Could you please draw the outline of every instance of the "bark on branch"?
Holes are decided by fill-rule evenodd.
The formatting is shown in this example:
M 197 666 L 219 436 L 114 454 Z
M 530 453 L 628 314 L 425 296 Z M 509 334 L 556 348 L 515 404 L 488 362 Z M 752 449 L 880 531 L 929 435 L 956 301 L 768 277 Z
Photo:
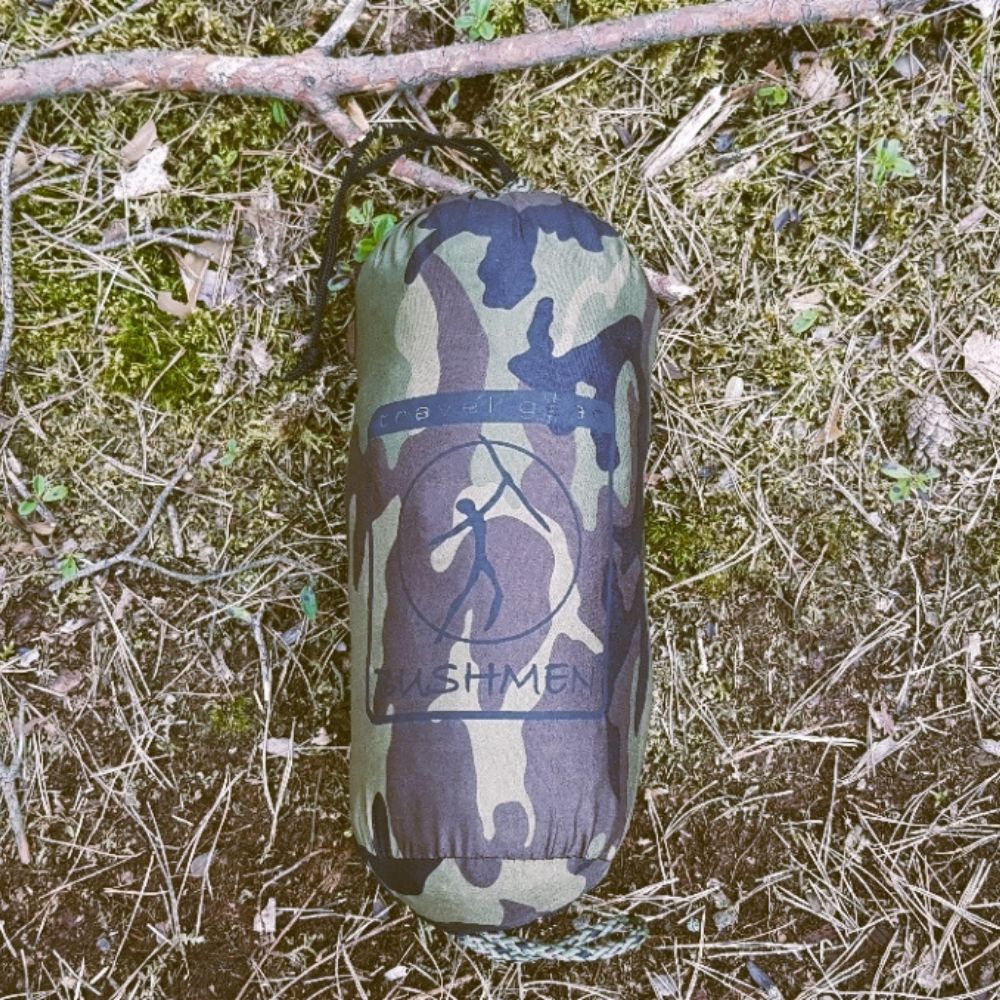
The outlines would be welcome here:
M 689 38 L 846 20 L 876 18 L 902 6 L 901 0 L 730 0 L 686 7 L 614 21 L 516 36 L 487 42 L 454 45 L 396 55 L 331 58 L 316 46 L 292 56 L 272 57 L 219 56 L 191 50 L 116 52 L 32 60 L 0 70 L 0 104 L 14 104 L 91 92 L 167 91 L 277 98 L 294 102 L 316 113 L 328 112 L 337 97 L 353 93 L 385 92 L 455 78 L 464 78 L 611 54 Z

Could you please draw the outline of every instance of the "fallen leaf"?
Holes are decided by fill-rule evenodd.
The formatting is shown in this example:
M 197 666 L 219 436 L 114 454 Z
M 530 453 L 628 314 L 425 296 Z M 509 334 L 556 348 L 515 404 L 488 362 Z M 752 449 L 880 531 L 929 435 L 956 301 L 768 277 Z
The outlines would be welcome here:
M 913 53 L 912 49 L 906 49 L 893 63 L 893 68 L 898 75 L 904 79 L 909 80 L 915 79 L 925 71 L 925 67 L 917 56 Z
M 349 97 L 345 103 L 347 113 L 362 135 L 368 131 L 370 125 L 369 121 L 359 103 L 354 97 Z
M 213 859 L 213 852 L 209 851 L 195 857 L 190 864 L 189 871 L 192 876 L 198 878 L 204 878 L 208 872 L 211 863 Z
M 989 208 L 984 204 L 980 203 L 962 218 L 956 225 L 956 231 L 960 234 L 965 234 L 977 228 L 979 224 L 990 212 Z
M 938 366 L 937 358 L 933 353 L 921 350 L 915 347 L 911 347 L 906 354 L 918 365 L 925 370 L 933 371 L 937 370 Z
M 133 165 L 137 163 L 159 143 L 155 121 L 151 117 L 139 128 L 131 139 L 121 148 L 120 157 L 123 162 L 129 165 Z
M 745 384 L 744 379 L 738 375 L 733 375 L 727 382 L 724 392 L 724 401 L 727 405 L 732 406 L 737 404 L 744 394 Z
M 269 182 L 265 182 L 261 188 L 252 193 L 249 207 L 245 211 L 245 220 L 254 232 L 254 242 L 252 256 L 255 263 L 270 276 L 280 268 L 283 257 L 283 247 L 287 226 L 285 213 L 281 210 L 278 198 Z
M 258 912 L 255 916 L 253 924 L 253 929 L 255 933 L 263 935 L 274 935 L 276 932 L 276 898 L 270 897 L 262 910 Z
M 643 268 L 655 296 L 659 299 L 674 303 L 687 299 L 694 295 L 694 288 L 672 273 L 663 274 L 648 268 Z
M 819 288 L 805 293 L 790 295 L 787 300 L 790 309 L 793 314 L 799 313 L 811 308 L 822 305 L 824 301 L 824 293 Z
M 840 79 L 835 70 L 822 58 L 801 59 L 798 69 L 798 80 L 796 88 L 800 96 L 806 101 L 816 103 L 826 103 L 833 99 L 840 89 Z
M 875 709 L 873 705 L 869 705 L 869 713 L 873 721 L 886 733 L 891 736 L 895 736 L 897 729 L 895 723 L 884 702 L 882 702 L 879 708 Z
M 187 298 L 186 303 L 175 299 L 168 291 L 160 291 L 157 296 L 157 305 L 163 311 L 178 318 L 188 318 L 195 310 L 202 283 L 211 262 L 206 258 L 198 257 L 188 252 L 184 256 L 177 255 Z
M 817 451 L 839 439 L 844 433 L 840 423 L 842 415 L 842 408 L 839 403 L 833 403 L 824 426 L 815 432 L 810 439 L 810 446 L 811 450 Z
M 291 738 L 269 737 L 264 744 L 265 753 L 270 756 L 275 756 L 287 758 L 293 757 L 295 752 L 295 746 L 294 742 Z
M 982 738 L 979 742 L 980 749 L 987 753 L 1000 758 L 1000 740 L 986 738 Z
M 186 302 L 182 302 L 176 299 L 167 291 L 159 291 L 157 298 L 157 305 L 162 311 L 179 318 L 186 318 L 193 313 L 200 299 L 211 307 L 219 304 L 220 296 L 216 294 L 217 284 L 215 280 L 217 272 L 209 270 L 212 262 L 219 263 L 223 258 L 226 246 L 218 241 L 206 240 L 194 246 L 193 250 L 182 254 L 175 251 L 174 255 L 179 265 L 180 275 L 185 288 Z
M 68 694 L 77 688 L 83 681 L 83 674 L 78 671 L 64 671 L 57 676 L 50 686 L 50 690 L 54 693 L 62 695 Z
M 163 145 L 149 151 L 139 160 L 133 170 L 123 175 L 114 187 L 113 196 L 118 200 L 135 199 L 171 189 L 171 183 L 164 169 L 164 165 L 169 150 L 169 146 Z
M 31 169 L 32 162 L 28 155 L 22 151 L 18 150 L 14 155 L 12 163 L 12 179 L 16 180 Z
M 274 359 L 270 354 L 267 347 L 266 341 L 260 338 L 255 338 L 250 341 L 250 345 L 247 352 L 250 359 L 255 367 L 260 373 L 265 375 L 270 372 L 276 363 Z
M 539 8 L 527 3 L 524 6 L 524 29 L 526 33 L 536 33 L 550 30 L 552 27 L 547 15 Z
M 406 977 L 409 971 L 408 965 L 398 965 L 384 972 L 384 978 L 388 981 L 393 982 L 400 981 Z
M 982 331 L 974 331 L 963 345 L 963 353 L 966 371 L 992 396 L 1000 389 L 1000 340 Z

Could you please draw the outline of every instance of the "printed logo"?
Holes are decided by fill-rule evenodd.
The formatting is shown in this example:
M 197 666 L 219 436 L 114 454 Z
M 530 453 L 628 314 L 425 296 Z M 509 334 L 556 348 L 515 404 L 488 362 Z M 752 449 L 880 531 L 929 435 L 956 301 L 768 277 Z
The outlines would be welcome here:
M 386 449 L 372 443 L 371 451 L 380 469 L 392 468 L 391 495 L 400 498 L 389 530 L 368 529 L 367 543 L 369 624 L 366 681 L 367 712 L 373 722 L 386 724 L 434 719 L 597 718 L 606 708 L 612 560 L 599 554 L 613 552 L 612 473 L 599 466 L 598 451 L 615 441 L 614 412 L 605 401 L 572 393 L 528 390 L 486 390 L 414 397 L 385 404 L 374 411 L 368 427 L 369 439 L 388 438 Z M 585 561 L 583 518 L 566 480 L 572 477 L 574 490 L 600 482 L 604 501 L 592 494 L 590 517 L 602 526 Z
M 413 481 L 403 501 L 399 531 L 409 542 L 397 550 L 406 596 L 417 615 L 435 634 L 435 644 L 445 639 L 473 644 L 497 644 L 516 640 L 543 626 L 559 611 L 572 590 L 576 575 L 581 541 L 578 515 L 567 489 L 549 465 L 523 447 L 482 436 L 450 448 L 426 465 Z M 539 577 L 526 578 L 526 569 L 549 567 L 561 559 L 558 573 L 568 579 L 553 603 Z M 471 485 L 469 472 L 478 456 L 488 456 L 488 477 Z M 427 527 L 435 517 L 458 521 L 447 529 L 428 536 Z M 469 636 L 460 626 L 470 608 L 485 607 L 485 615 L 474 615 Z M 533 502 L 510 469 L 519 468 L 521 482 L 532 481 L 531 489 L 545 497 Z M 524 610 L 534 605 L 541 605 L 525 619 Z

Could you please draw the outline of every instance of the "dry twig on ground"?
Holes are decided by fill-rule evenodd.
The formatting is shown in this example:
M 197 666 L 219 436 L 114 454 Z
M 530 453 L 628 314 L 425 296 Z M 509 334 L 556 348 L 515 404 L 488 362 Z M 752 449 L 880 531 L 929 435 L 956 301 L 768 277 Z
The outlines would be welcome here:
M 25 132 L 33 110 L 33 105 L 28 103 L 13 131 L 0 164 L 0 304 L 3 310 L 3 323 L 0 329 L 0 391 L 2 386 L 13 338 L 15 321 L 12 246 L 12 212 L 11 181 L 14 159 L 18 145 Z
M 32 857 L 25 830 L 23 814 L 20 804 L 16 784 L 21 774 L 25 733 L 24 704 L 22 700 L 14 733 L 14 750 L 11 763 L 6 765 L 0 762 L 0 785 L 7 808 L 11 828 L 17 845 L 20 861 L 25 865 L 31 865 Z

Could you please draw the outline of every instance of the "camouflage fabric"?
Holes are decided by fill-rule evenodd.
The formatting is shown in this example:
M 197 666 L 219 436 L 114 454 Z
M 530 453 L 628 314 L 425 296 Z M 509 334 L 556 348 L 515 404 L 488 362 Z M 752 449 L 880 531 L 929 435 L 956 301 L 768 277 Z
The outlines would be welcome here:
M 643 755 L 649 712 L 649 651 L 643 571 L 642 494 L 649 425 L 649 375 L 659 311 L 639 263 L 610 225 L 556 193 L 453 197 L 401 223 L 366 261 L 357 283 L 357 359 L 359 384 L 348 471 L 352 677 L 351 793 L 355 838 L 382 884 L 421 915 L 452 930 L 513 928 L 566 905 L 602 879 L 628 825 Z

